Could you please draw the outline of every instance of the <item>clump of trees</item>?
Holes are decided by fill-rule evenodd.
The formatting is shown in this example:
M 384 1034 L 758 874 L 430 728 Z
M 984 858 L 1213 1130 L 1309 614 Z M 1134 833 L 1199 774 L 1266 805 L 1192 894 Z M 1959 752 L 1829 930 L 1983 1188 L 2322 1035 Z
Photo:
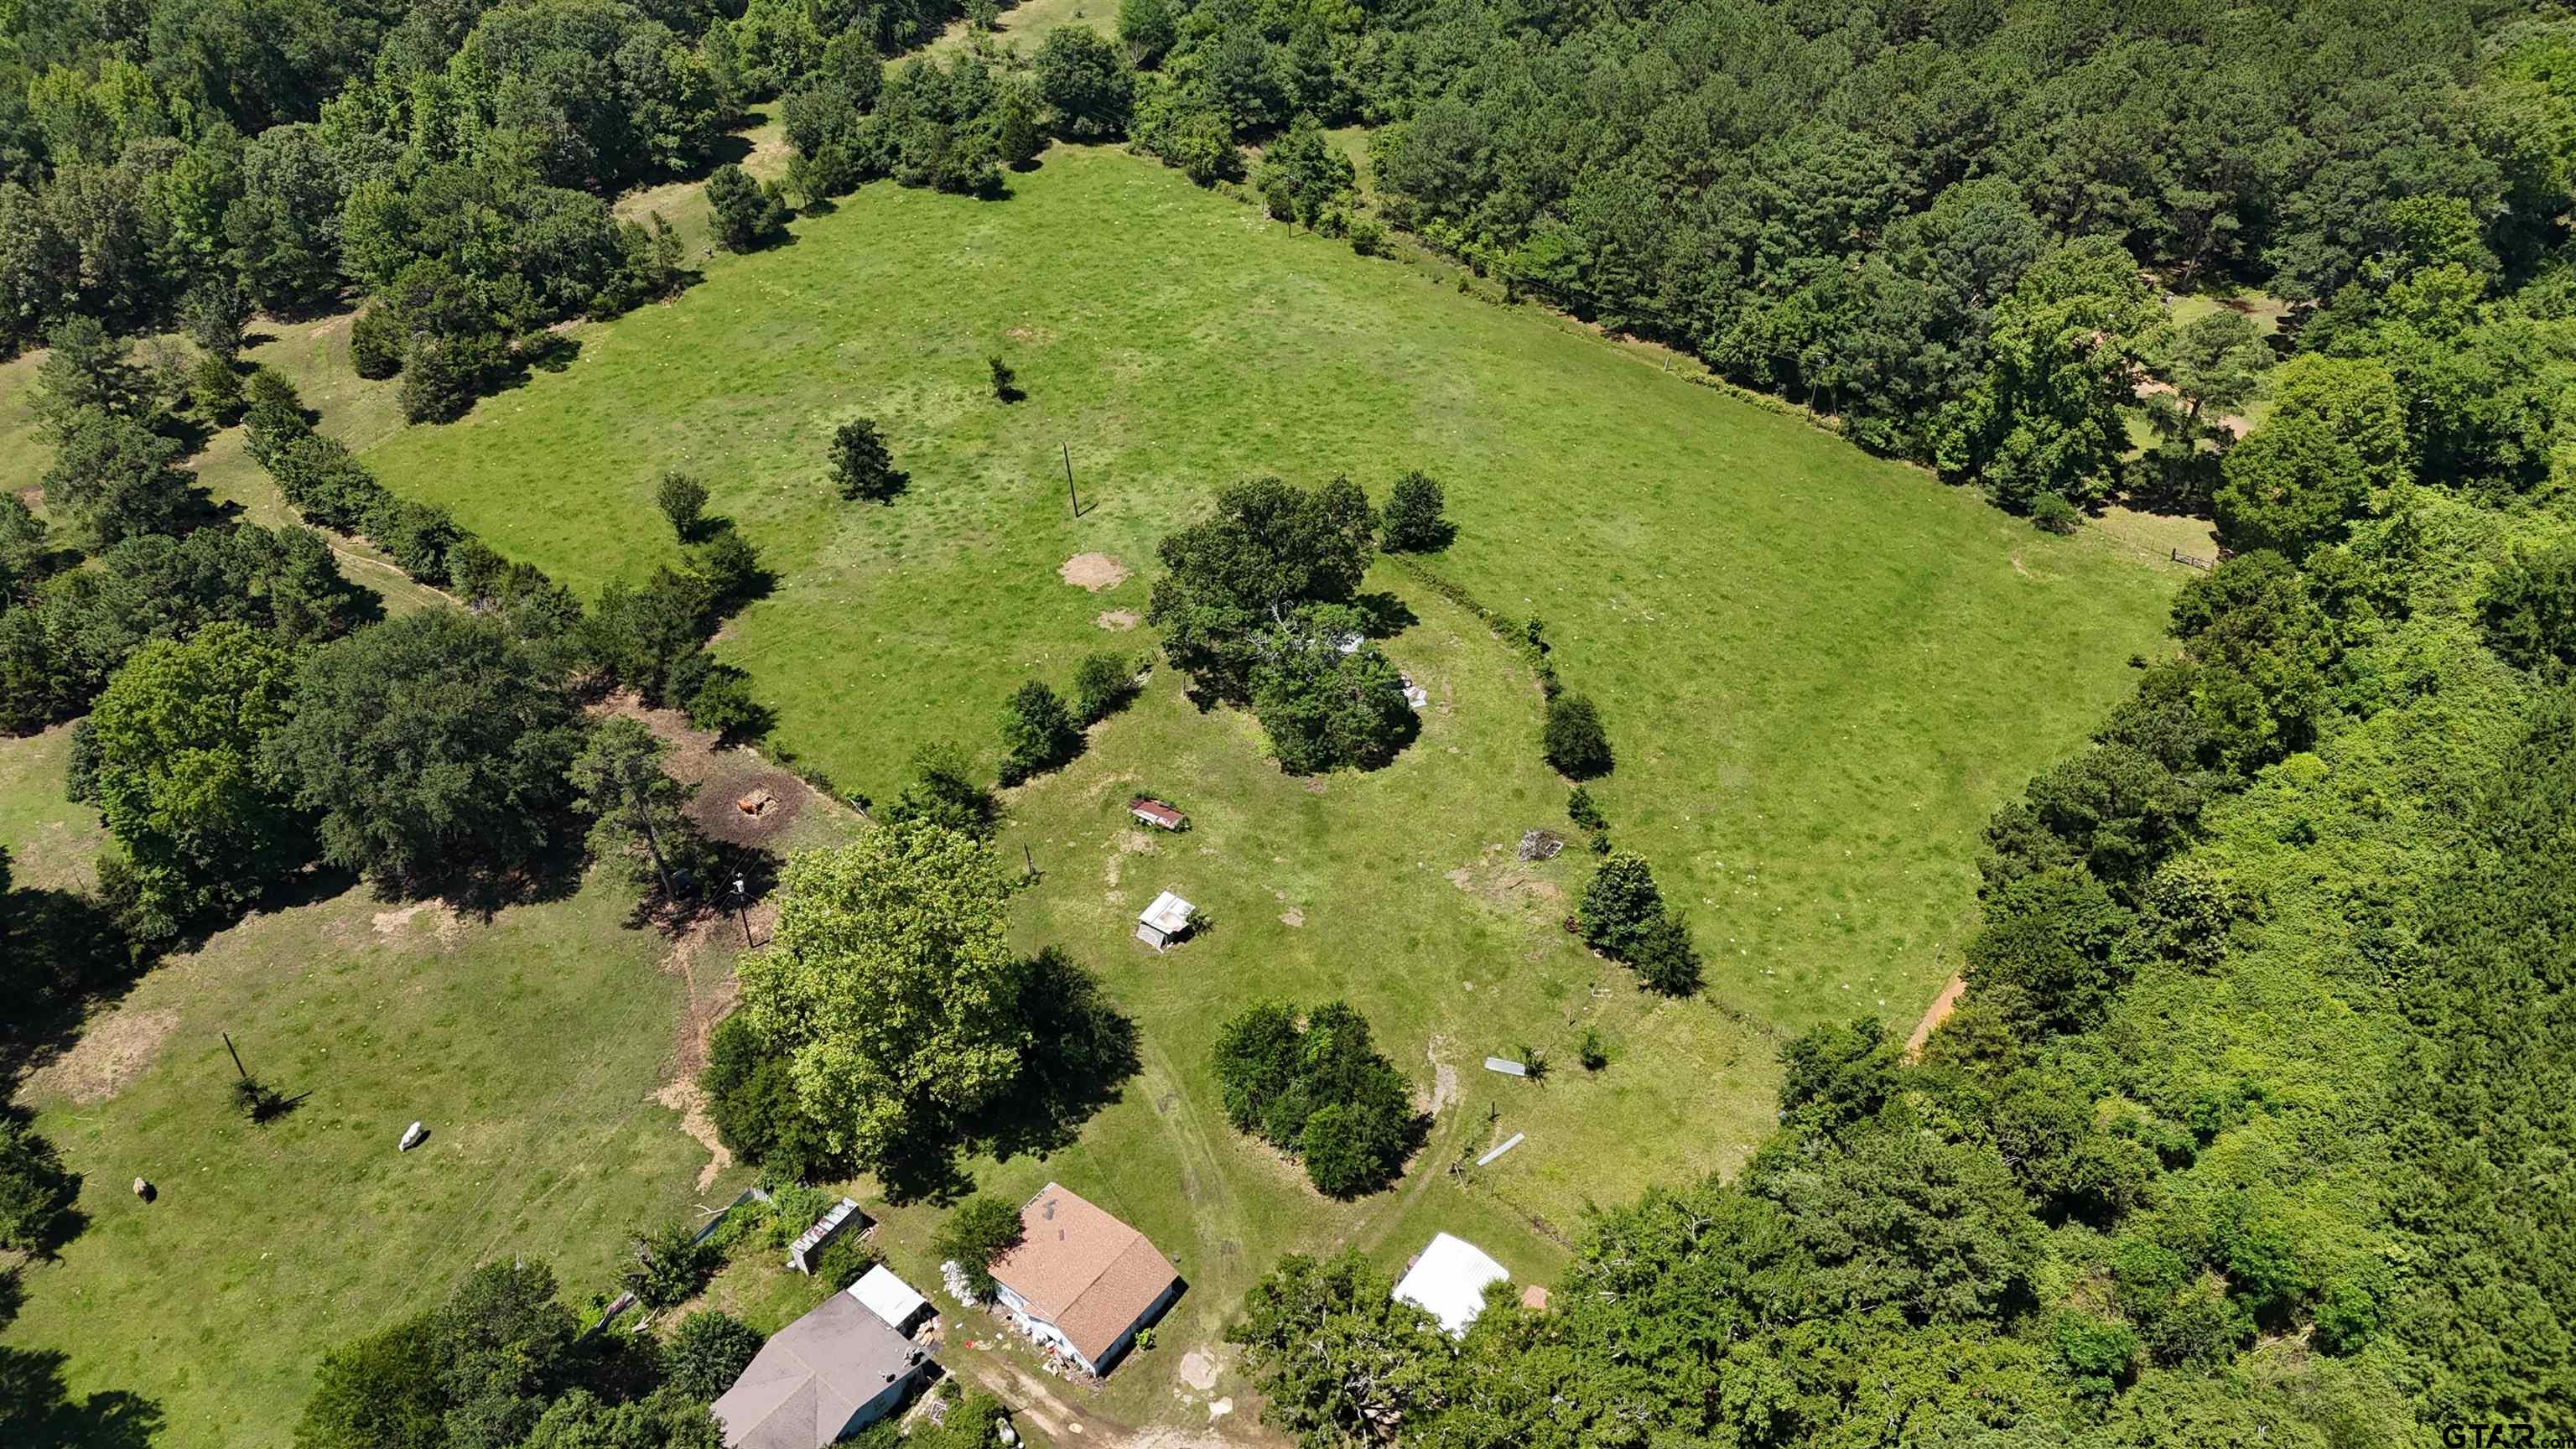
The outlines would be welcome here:
M 1331 1002 L 1304 1014 L 1285 1004 L 1265 1001 L 1223 1024 L 1212 1059 L 1228 1118 L 1238 1130 L 1255 1134 L 1302 1162 L 1312 1185 L 1332 1197 L 1351 1197 L 1391 1183 L 1421 1137 L 1422 1126 L 1404 1078 L 1375 1047 L 1367 1020 L 1345 1002 Z
M 1584 938 L 1592 947 L 1629 966 L 1650 990 L 1678 997 L 1694 992 L 1700 984 L 1700 959 L 1684 916 L 1664 901 L 1647 862 L 1635 853 L 1615 850 L 1605 859 L 1583 892 L 1576 917 Z
M 1364 634 L 1365 616 L 1350 607 L 1373 554 L 1377 517 L 1357 485 L 1341 478 L 1309 491 L 1265 478 L 1220 491 L 1215 517 L 1164 539 L 1159 550 L 1166 572 L 1154 585 L 1147 620 L 1163 630 L 1165 657 L 1190 676 L 1193 698 L 1249 705 L 1264 723 L 1283 768 L 1297 774 L 1382 764 L 1411 739 L 1416 726 L 1394 667 Z
M 462 873 L 501 875 L 534 864 L 552 847 L 552 824 L 571 801 L 565 773 L 581 742 L 576 708 L 562 675 L 498 620 L 434 609 L 393 619 L 315 650 L 299 662 L 293 715 L 263 740 L 263 762 L 296 808 L 312 813 L 319 852 L 326 861 L 403 889 Z
M 909 816 L 870 831 L 847 846 L 795 856 L 782 878 L 780 919 L 768 944 L 743 958 L 741 1007 L 718 1032 L 702 1083 L 723 1140 L 747 1158 L 787 1172 L 821 1173 L 828 1163 L 885 1172 L 939 1159 L 958 1141 L 991 1131 L 1049 1132 L 1032 1114 L 1081 1115 L 1134 1069 L 1132 1027 L 1103 1000 L 1088 975 L 1058 952 L 1016 956 L 1004 942 L 1009 889 L 988 846 L 975 833 Z
M 486 1264 L 470 1272 L 441 1302 L 392 1326 L 325 1351 L 293 1435 L 298 1449 L 466 1449 L 471 1446 L 565 1449 L 608 1443 L 640 1449 L 718 1449 L 722 1430 L 696 1390 L 710 1377 L 702 1364 L 689 1375 L 690 1386 L 659 1382 L 654 1356 L 624 1354 L 618 1335 L 582 1339 L 575 1314 L 558 1299 L 556 1278 L 547 1264 L 523 1261 Z M 684 1334 L 694 1350 L 707 1348 L 701 1337 Z

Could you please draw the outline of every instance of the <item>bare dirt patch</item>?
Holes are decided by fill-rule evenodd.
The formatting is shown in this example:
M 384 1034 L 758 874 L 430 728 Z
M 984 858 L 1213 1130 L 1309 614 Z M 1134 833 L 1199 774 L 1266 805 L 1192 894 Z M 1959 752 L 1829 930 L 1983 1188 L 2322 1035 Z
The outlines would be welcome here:
M 463 931 L 463 922 L 452 907 L 438 900 L 426 900 L 401 908 L 376 912 L 371 915 L 371 926 L 378 935 L 392 937 L 404 935 L 420 917 L 428 913 L 437 936 L 442 941 L 451 940 Z
M 1219 1365 L 1216 1355 L 1205 1348 L 1195 1348 L 1184 1354 L 1179 1369 L 1179 1377 L 1184 1384 L 1201 1392 L 1211 1391 L 1218 1381 Z
M 1131 630 L 1139 624 L 1140 618 L 1135 612 L 1127 610 L 1112 610 L 1103 612 L 1094 619 L 1097 626 L 1110 632 L 1122 632 Z
M 645 708 L 633 694 L 620 692 L 592 709 L 595 715 L 637 718 L 672 747 L 665 766 L 675 778 L 701 786 L 685 812 L 708 836 L 742 846 L 761 846 L 785 832 L 804 810 L 829 803 L 801 779 L 747 747 L 726 747 L 716 735 L 692 728 L 677 710 Z M 742 809 L 745 799 L 760 804 L 756 812 Z
M 28 1086 L 38 1092 L 62 1095 L 76 1105 L 91 1105 L 109 1100 L 151 1064 L 180 1023 L 180 1012 L 173 1007 L 150 1010 L 120 1010 L 89 1028 L 69 1051 L 29 1076 Z
M 1305 919 L 1301 908 L 1291 906 L 1287 911 L 1280 914 L 1279 919 L 1283 925 L 1294 927 L 1302 927 Z
M 1964 993 L 1966 985 L 1963 975 L 1954 975 L 1945 985 L 1910 1036 L 1905 1047 L 1905 1054 L 1908 1059 L 1918 1058 L 1930 1035 L 1955 1011 Z
M 1434 1035 L 1426 1046 L 1426 1057 L 1434 1068 L 1434 1084 L 1427 1111 L 1435 1116 L 1446 1107 L 1459 1099 L 1460 1091 L 1459 1075 L 1455 1066 L 1442 1060 L 1439 1052 L 1448 1040 L 1443 1036 Z
M 1115 558 L 1105 553 L 1089 552 L 1071 556 L 1059 568 L 1060 577 L 1067 583 L 1095 592 L 1114 587 L 1130 576 L 1130 571 Z

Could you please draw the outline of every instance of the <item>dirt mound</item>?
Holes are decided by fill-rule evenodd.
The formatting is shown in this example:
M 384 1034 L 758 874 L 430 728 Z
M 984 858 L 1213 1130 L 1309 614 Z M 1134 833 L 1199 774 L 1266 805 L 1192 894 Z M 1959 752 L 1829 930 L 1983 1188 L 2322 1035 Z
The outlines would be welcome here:
M 710 837 L 744 845 L 758 845 L 780 834 L 796 819 L 811 792 L 799 778 L 770 766 L 743 771 L 729 770 L 706 782 L 686 808 L 686 814 Z
M 692 728 L 677 710 L 645 708 L 632 693 L 621 692 L 593 708 L 594 715 L 635 718 L 671 746 L 665 765 L 674 778 L 700 786 L 685 812 L 710 837 L 739 845 L 760 846 L 789 828 L 802 812 L 823 800 L 802 779 L 772 764 L 755 749 L 724 746 L 716 735 Z M 742 809 L 745 800 L 754 801 L 756 810 Z
M 1105 553 L 1089 552 L 1070 557 L 1060 566 L 1059 573 L 1064 582 L 1095 592 L 1114 587 L 1129 577 L 1129 570 L 1115 558 Z

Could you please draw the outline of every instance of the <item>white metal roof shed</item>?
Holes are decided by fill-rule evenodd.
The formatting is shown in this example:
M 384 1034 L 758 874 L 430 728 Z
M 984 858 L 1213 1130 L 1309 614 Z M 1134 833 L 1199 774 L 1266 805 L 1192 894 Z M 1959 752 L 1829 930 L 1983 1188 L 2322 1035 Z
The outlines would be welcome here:
M 1477 1247 L 1441 1231 L 1433 1239 L 1393 1290 L 1393 1298 L 1418 1305 L 1433 1315 L 1452 1336 L 1461 1336 L 1482 1310 L 1484 1289 L 1492 1282 L 1509 1280 L 1509 1271 Z
M 873 1267 L 846 1291 L 856 1300 L 897 1331 L 909 1333 L 913 1320 L 930 1306 L 927 1299 L 882 1265 Z

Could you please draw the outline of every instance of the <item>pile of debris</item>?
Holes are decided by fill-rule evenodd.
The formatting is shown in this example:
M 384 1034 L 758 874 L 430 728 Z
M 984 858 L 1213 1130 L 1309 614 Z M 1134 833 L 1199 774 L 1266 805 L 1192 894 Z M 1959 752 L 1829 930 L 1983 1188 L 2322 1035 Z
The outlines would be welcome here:
M 1565 846 L 1564 838 L 1554 832 L 1542 829 L 1533 829 L 1525 834 L 1518 847 L 1518 859 L 1525 862 L 1550 860 L 1557 856 Z

